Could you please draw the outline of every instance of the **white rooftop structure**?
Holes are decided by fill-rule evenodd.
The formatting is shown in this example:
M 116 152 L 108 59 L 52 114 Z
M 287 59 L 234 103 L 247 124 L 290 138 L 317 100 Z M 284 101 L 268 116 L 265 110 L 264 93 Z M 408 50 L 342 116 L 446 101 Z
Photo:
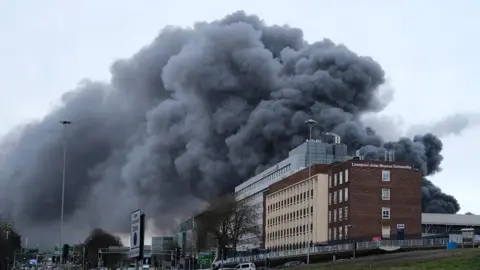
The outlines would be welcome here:
M 480 215 L 474 215 L 452 214 L 448 214 L 426 213 L 422 213 L 422 224 L 427 225 L 437 225 L 460 226 L 480 226 Z

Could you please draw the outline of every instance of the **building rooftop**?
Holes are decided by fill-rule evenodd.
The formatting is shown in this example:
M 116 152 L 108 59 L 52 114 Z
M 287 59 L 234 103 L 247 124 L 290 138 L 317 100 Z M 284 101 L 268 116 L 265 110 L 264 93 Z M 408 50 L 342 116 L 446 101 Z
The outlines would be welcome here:
M 447 225 L 454 226 L 452 225 L 469 226 L 480 226 L 480 215 L 474 215 L 452 214 L 448 214 L 426 213 L 422 213 L 422 224 L 427 225 Z

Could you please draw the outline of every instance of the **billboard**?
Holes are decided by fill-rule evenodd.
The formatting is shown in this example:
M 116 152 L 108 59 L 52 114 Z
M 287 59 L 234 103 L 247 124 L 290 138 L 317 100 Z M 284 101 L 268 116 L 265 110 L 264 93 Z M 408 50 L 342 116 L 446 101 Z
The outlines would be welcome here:
M 137 257 L 141 256 L 140 255 L 140 251 L 141 225 L 141 213 L 140 209 L 137 210 L 131 213 L 131 222 L 130 243 L 130 258 Z

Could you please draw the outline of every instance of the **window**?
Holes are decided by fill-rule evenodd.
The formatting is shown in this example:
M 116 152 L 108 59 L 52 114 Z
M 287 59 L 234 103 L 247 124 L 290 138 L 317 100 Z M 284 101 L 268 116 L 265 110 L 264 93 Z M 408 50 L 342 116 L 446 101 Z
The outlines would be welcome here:
M 328 195 L 328 202 L 330 206 L 332 202 L 332 195 L 330 192 Z
M 337 229 L 335 226 L 333 229 L 333 240 L 336 240 L 337 236 Z
M 333 203 L 336 204 L 337 202 L 337 191 L 334 192 Z
M 342 190 L 339 190 L 338 193 L 339 199 L 339 203 L 342 203 L 343 201 L 343 197 L 342 194 L 343 196 L 342 192 L 343 194 Z
M 342 221 L 343 219 L 343 211 L 342 210 L 344 209 L 340 208 L 339 209 L 339 214 L 338 212 L 339 218 L 338 217 L 339 221 Z
M 347 183 L 349 180 L 348 176 L 348 172 L 349 172 L 347 168 L 344 173 L 345 175 L 344 179 L 345 177 L 344 181 L 345 179 L 345 183 Z
M 349 226 L 347 225 L 345 225 L 344 228 L 344 239 L 348 239 L 348 230 Z
M 334 176 L 334 186 L 337 186 L 337 173 L 335 173 Z
M 382 189 L 382 200 L 390 200 L 390 189 Z
M 390 238 L 390 226 L 382 226 L 382 238 Z
M 343 239 L 343 226 L 339 226 L 341 227 L 338 227 L 339 237 L 339 239 Z
M 333 187 L 332 186 L 332 179 L 331 175 L 328 176 L 329 188 Z
M 328 211 L 328 223 L 331 223 L 332 214 L 331 211 Z
M 332 232 L 331 228 L 328 228 L 328 240 L 330 241 L 332 238 Z
M 337 220 L 337 209 L 334 209 L 333 212 L 333 222 L 336 222 Z
M 382 181 L 385 182 L 389 182 L 390 180 L 390 171 L 388 170 L 383 170 L 382 173 Z
M 390 219 L 391 214 L 390 211 L 390 207 L 382 207 L 382 219 Z
M 348 206 L 345 206 L 344 209 L 344 219 L 347 220 L 348 220 Z
M 339 184 L 343 184 L 343 172 L 340 172 L 339 175 Z
M 345 188 L 344 191 L 344 201 L 347 202 L 348 200 L 348 188 Z

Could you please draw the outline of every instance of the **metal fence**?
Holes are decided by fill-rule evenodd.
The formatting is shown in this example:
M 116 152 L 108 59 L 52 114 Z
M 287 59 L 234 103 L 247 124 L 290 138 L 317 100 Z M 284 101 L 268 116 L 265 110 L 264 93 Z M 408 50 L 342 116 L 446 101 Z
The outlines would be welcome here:
M 449 240 L 448 238 L 439 238 L 437 239 L 424 239 L 402 240 L 387 240 L 363 242 L 349 243 L 327 246 L 315 246 L 310 248 L 310 255 L 329 254 L 353 251 L 354 244 L 356 246 L 356 250 L 361 251 L 379 249 L 390 249 L 392 250 L 400 248 L 416 248 L 433 247 L 446 246 Z M 248 262 L 263 261 L 268 258 L 269 259 L 285 258 L 289 257 L 304 256 L 308 253 L 308 248 L 297 249 L 280 251 L 271 252 L 263 254 L 232 258 L 228 258 L 222 262 L 221 260 L 214 263 L 218 264 L 220 263 L 227 264 Z

